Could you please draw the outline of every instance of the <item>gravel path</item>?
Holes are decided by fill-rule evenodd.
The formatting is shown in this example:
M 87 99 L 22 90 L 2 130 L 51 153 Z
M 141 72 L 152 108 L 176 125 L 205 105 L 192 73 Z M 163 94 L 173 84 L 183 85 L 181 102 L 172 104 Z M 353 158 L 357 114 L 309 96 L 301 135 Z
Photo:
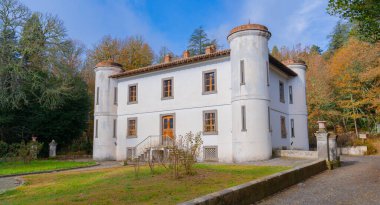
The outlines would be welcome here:
M 342 156 L 343 163 L 341 168 L 329 171 L 326 171 L 307 180 L 303 183 L 293 186 L 271 197 L 267 198 L 257 204 L 264 205 L 268 205 L 272 204 L 281 205 L 321 205 L 337 204 L 352 205 L 367 205 L 380 204 L 380 156 L 350 157 L 346 156 Z

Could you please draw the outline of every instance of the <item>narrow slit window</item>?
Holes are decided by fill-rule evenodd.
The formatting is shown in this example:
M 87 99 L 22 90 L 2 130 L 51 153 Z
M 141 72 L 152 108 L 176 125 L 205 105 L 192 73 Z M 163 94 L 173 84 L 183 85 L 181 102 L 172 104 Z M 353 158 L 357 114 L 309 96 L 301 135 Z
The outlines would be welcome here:
M 242 125 L 242 131 L 246 131 L 247 130 L 246 127 L 246 107 L 244 106 L 242 106 L 241 109 Z
M 270 111 L 270 107 L 268 107 L 268 126 L 269 132 L 272 132 L 271 123 Z
M 99 105 L 99 87 L 97 87 L 96 92 L 96 105 Z
M 118 88 L 116 87 L 114 87 L 114 105 L 117 105 L 118 103 Z
M 208 71 L 203 73 L 203 94 L 209 94 L 216 93 L 216 72 L 215 70 L 213 71 Z
M 280 99 L 280 102 L 285 103 L 284 87 L 284 83 L 280 81 L 279 84 L 279 91 L 280 97 L 279 95 Z
M 204 114 L 204 134 L 217 134 L 217 112 L 215 111 L 205 111 Z
M 240 63 L 240 84 L 243 85 L 245 84 L 245 65 L 244 60 L 241 60 Z
M 266 75 L 267 79 L 267 86 L 269 86 L 270 85 L 269 80 L 269 64 L 267 60 L 266 64 L 267 76 Z
M 283 116 L 281 116 L 281 136 L 282 138 L 286 138 L 287 134 L 286 127 L 285 117 Z
M 95 122 L 95 138 L 98 138 L 98 119 L 96 119 Z
M 289 103 L 292 104 L 293 104 L 293 95 L 292 86 L 289 86 Z
M 128 103 L 136 103 L 137 101 L 137 85 L 130 85 L 129 88 L 129 94 Z
M 115 118 L 113 121 L 113 138 L 116 138 L 117 128 L 117 121 Z
M 163 82 L 163 90 L 162 97 L 165 98 L 169 98 L 173 97 L 173 80 L 171 79 L 164 79 Z
M 291 119 L 291 135 L 294 139 L 295 135 L 295 131 L 294 124 L 294 119 Z

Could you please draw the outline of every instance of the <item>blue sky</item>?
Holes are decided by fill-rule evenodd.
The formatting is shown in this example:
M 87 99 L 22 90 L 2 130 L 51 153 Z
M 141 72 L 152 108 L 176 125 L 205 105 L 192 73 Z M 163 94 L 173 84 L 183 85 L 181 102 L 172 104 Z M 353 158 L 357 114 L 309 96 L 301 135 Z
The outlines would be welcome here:
M 272 34 L 269 44 L 270 49 L 274 45 L 291 47 L 299 43 L 306 45 L 315 44 L 326 50 L 328 42 L 327 35 L 331 32 L 338 19 L 330 16 L 326 12 L 327 0 L 194 0 L 77 0 L 20 0 L 33 11 L 58 15 L 63 21 L 70 37 L 84 43 L 88 49 L 98 42 L 105 35 L 122 38 L 133 35 L 141 35 L 152 47 L 156 53 L 164 45 L 177 54 L 181 54 L 186 48 L 189 37 L 195 28 L 203 26 L 210 38 L 216 38 L 224 48 L 228 48 L 226 37 L 230 29 L 236 26 L 250 22 L 266 25 Z

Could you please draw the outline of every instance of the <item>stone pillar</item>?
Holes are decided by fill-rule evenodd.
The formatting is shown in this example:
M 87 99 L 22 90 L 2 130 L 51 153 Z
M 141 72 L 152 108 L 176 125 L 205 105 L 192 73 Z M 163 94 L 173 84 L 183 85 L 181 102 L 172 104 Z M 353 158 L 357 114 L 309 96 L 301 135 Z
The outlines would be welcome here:
M 56 144 L 55 140 L 52 140 L 50 144 L 49 142 L 49 157 L 52 158 L 56 157 L 56 150 L 57 142 Z
M 319 130 L 314 134 L 316 136 L 317 140 L 317 144 L 318 158 L 322 159 L 326 159 L 326 160 L 330 170 L 334 167 L 339 167 L 340 165 L 340 159 L 339 154 L 337 148 L 337 135 L 331 132 L 327 132 L 326 127 L 326 121 L 318 121 L 319 126 Z

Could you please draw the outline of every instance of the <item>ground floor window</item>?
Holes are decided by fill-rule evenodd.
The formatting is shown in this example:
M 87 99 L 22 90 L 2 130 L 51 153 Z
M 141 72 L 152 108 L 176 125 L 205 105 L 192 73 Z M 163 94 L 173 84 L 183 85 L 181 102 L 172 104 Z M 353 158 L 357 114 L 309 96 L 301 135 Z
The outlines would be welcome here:
M 293 137 L 294 139 L 295 135 L 295 131 L 294 128 L 295 130 L 294 125 L 294 119 L 291 119 L 291 137 Z
M 128 118 L 127 129 L 127 136 L 128 138 L 132 138 L 137 137 L 137 118 Z
M 133 147 L 127 147 L 127 151 L 126 156 L 127 159 L 132 159 L 135 152 L 135 148 Z
M 287 136 L 286 126 L 285 117 L 283 116 L 281 116 L 281 136 L 282 138 L 286 138 Z
M 217 112 L 216 110 L 212 110 L 210 111 L 204 111 L 203 114 L 203 134 L 217 134 Z

